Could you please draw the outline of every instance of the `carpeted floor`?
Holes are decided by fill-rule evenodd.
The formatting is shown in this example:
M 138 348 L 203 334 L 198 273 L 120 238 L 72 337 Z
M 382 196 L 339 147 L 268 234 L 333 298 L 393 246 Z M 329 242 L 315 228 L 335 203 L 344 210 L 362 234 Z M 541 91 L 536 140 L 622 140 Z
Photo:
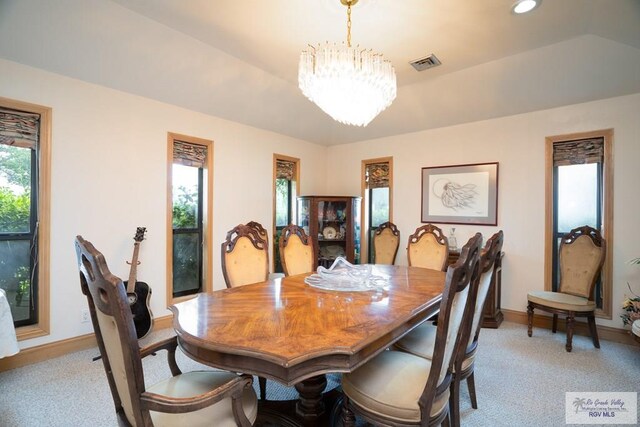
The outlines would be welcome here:
M 498 330 L 483 329 L 481 333 L 475 373 L 479 409 L 473 411 L 469 401 L 466 386 L 462 385 L 461 410 L 463 426 L 565 426 L 565 392 L 596 392 L 607 391 L 640 392 L 640 347 L 601 341 L 601 349 L 595 349 L 588 337 L 574 336 L 573 353 L 567 353 L 564 348 L 565 338 L 564 333 L 552 334 L 549 330 L 535 329 L 532 339 L 527 337 L 526 326 L 504 322 Z M 67 427 L 72 426 L 111 427 L 117 425 L 111 396 L 101 362 L 92 362 L 91 358 L 98 354 L 97 349 L 90 349 L 22 368 L 0 373 L 0 427 L 53 426 Z M 146 358 L 144 364 L 147 384 L 152 384 L 170 375 L 163 355 Z M 291 399 L 297 396 L 295 389 L 283 387 L 269 380 L 267 390 L 268 399 Z M 178 362 L 183 371 L 204 368 L 179 353 Z M 152 341 L 168 335 L 172 331 L 164 330 L 153 334 L 147 341 Z M 339 384 L 340 375 L 331 375 L 327 388 L 333 388 Z

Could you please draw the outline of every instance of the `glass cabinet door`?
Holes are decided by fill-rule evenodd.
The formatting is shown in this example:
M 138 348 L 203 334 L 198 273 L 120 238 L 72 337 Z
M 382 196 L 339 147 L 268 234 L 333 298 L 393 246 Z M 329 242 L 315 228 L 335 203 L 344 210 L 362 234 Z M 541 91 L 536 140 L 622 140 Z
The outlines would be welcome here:
M 298 208 L 297 210 L 298 214 L 297 225 L 302 228 L 308 236 L 310 232 L 309 224 L 310 225 L 309 219 L 310 217 L 310 199 L 302 199 L 298 198 Z
M 347 227 L 346 217 L 347 217 L 347 201 L 318 201 L 317 212 L 318 236 L 318 249 L 319 251 L 318 264 L 329 268 L 338 256 L 346 257 Z

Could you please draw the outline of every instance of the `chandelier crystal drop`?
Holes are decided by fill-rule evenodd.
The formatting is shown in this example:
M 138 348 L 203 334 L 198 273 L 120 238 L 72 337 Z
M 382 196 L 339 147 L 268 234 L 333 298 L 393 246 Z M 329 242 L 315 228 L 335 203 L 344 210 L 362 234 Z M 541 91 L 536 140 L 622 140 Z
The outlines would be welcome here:
M 319 45 L 301 53 L 299 65 L 298 81 L 302 93 L 335 120 L 345 124 L 360 126 L 365 126 L 392 103 L 396 96 L 396 78 L 394 69 L 390 61 L 384 60 L 383 55 L 351 46 L 350 39 L 351 19 L 351 8 L 358 0 L 340 0 L 348 8 L 347 43 Z

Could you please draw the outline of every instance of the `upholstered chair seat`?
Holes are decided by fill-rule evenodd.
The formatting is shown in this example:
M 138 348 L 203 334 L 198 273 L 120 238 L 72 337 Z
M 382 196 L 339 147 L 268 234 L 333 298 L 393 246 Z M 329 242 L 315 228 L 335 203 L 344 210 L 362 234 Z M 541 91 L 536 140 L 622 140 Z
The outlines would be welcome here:
M 374 262 L 378 264 L 394 265 L 400 241 L 400 233 L 395 224 L 389 222 L 385 222 L 376 229 L 373 236 Z
M 307 236 L 303 229 L 293 224 L 291 224 L 282 229 L 279 242 L 279 248 L 281 263 L 286 276 L 314 272 L 314 248 L 312 239 Z
M 342 384 L 343 391 L 348 395 L 352 403 L 385 418 L 402 423 L 419 423 L 421 419 L 421 411 L 418 403 L 431 369 L 431 360 L 426 359 L 406 353 L 395 351 L 385 351 L 352 373 L 343 375 Z M 437 397 L 432 406 L 429 417 L 434 419 L 445 410 L 448 402 L 449 395 L 448 391 Z
M 223 386 L 237 376 L 233 373 L 221 371 L 194 371 L 164 380 L 147 388 L 147 392 L 174 398 L 189 398 Z M 154 411 L 149 411 L 155 427 L 165 426 L 170 427 L 186 427 L 211 425 L 212 420 L 215 420 L 215 425 L 221 427 L 233 427 L 237 425 L 232 411 L 231 398 L 226 398 L 211 406 L 194 412 L 183 414 L 173 414 Z M 242 406 L 248 419 L 253 423 L 257 416 L 257 400 L 255 392 L 251 389 L 245 389 L 242 398 Z
M 412 266 L 437 270 L 445 271 L 447 267 L 449 251 L 448 250 L 448 240 L 440 228 L 431 224 L 427 224 L 418 228 L 409 238 L 409 242 L 407 248 L 407 254 L 409 266 Z
M 584 297 L 549 291 L 532 291 L 527 294 L 528 301 L 545 305 L 548 307 L 568 311 L 590 311 L 595 310 L 596 306 L 595 302 Z
M 534 309 L 539 309 L 553 314 L 552 332 L 556 333 L 558 315 L 565 315 L 567 327 L 566 352 L 572 351 L 572 340 L 575 317 L 586 317 L 594 346 L 600 348 L 595 319 L 595 311 L 596 307 L 594 295 L 595 284 L 599 277 L 606 256 L 606 244 L 599 231 L 589 226 L 582 226 L 574 229 L 561 238 L 559 252 L 559 282 L 557 292 L 545 291 L 532 291 L 527 294 L 528 336 L 532 336 Z

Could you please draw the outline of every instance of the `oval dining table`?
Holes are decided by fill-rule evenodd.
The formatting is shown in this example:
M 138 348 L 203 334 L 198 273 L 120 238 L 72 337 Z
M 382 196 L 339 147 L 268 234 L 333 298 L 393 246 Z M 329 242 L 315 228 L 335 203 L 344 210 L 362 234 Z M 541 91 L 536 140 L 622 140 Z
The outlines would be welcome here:
M 287 386 L 294 385 L 300 396 L 295 405 L 295 418 L 301 420 L 300 425 L 313 425 L 326 415 L 322 394 L 327 383 L 325 374 L 351 372 L 390 346 L 415 327 L 438 312 L 445 279 L 445 272 L 415 267 L 372 265 L 372 273 L 388 278 L 388 285 L 385 290 L 350 292 L 320 289 L 306 284 L 304 280 L 309 274 L 298 275 L 204 294 L 168 307 L 174 315 L 173 324 L 181 348 L 188 357 L 212 367 L 269 378 Z M 296 425 L 291 420 L 285 425 Z

